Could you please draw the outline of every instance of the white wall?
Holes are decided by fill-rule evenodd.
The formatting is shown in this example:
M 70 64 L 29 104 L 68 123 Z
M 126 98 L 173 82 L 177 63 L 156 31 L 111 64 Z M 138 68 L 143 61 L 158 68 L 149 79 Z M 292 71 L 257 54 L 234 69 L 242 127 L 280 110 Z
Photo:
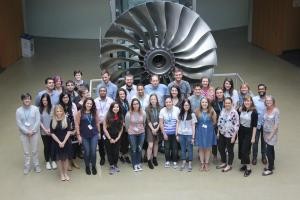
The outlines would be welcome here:
M 197 12 L 202 18 L 208 24 L 212 30 L 219 30 L 237 27 L 243 26 L 247 26 L 249 21 L 249 12 L 248 14 L 249 6 L 249 0 L 197 0 Z
M 36 36 L 64 38 L 75 38 L 98 39 L 99 35 L 99 27 L 102 26 L 102 33 L 104 34 L 111 22 L 110 10 L 108 0 L 24 0 L 25 4 L 24 7 L 25 29 L 27 33 Z M 248 0 L 197 0 L 197 11 L 204 20 L 205 20 L 212 30 L 218 30 L 249 25 L 248 24 L 248 6 L 249 8 Z
M 26 29 L 27 33 L 35 36 L 39 36 L 63 38 L 76 38 L 97 39 L 99 36 L 99 30 L 101 25 L 103 31 L 105 32 L 110 25 L 111 20 L 110 11 L 108 0 L 25 0 L 25 7 Z

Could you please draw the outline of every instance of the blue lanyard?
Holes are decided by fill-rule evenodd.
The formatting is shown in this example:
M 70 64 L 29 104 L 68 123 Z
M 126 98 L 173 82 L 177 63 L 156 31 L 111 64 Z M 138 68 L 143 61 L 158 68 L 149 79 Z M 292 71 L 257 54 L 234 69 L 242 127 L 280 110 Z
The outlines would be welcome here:
M 87 114 L 87 120 L 91 126 L 92 123 L 92 120 L 93 118 L 91 113 L 89 114 Z

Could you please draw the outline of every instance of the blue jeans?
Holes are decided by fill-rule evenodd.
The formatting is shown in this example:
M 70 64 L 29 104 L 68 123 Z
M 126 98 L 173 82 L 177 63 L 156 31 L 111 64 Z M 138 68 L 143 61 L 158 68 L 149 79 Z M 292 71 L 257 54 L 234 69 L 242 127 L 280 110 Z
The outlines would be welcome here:
M 259 138 L 260 140 L 261 138 L 261 150 L 262 158 L 265 158 L 266 156 L 266 144 L 263 137 L 263 128 L 261 128 L 256 130 L 255 142 L 252 147 L 252 155 L 253 159 L 257 159 L 258 149 Z
M 192 141 L 192 135 L 179 135 L 179 140 L 181 148 L 181 160 L 186 160 L 186 149 L 188 152 L 188 161 L 192 161 L 193 159 L 193 147 L 191 139 Z
M 133 135 L 129 134 L 128 136 L 130 144 L 131 156 L 133 166 L 134 166 L 141 163 L 142 151 L 142 149 L 145 137 L 145 133 L 141 133 L 143 134 Z
M 96 165 L 96 150 L 98 142 L 98 136 L 97 134 L 90 138 L 82 138 L 82 142 L 84 150 L 84 158 L 85 166 L 88 167 L 90 166 L 90 162 L 94 168 Z

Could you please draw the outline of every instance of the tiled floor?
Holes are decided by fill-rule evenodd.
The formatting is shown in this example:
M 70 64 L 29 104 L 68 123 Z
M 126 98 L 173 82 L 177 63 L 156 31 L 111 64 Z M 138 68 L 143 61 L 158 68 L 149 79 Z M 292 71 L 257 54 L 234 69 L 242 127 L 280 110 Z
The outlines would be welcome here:
M 23 92 L 28 91 L 34 95 L 42 88 L 45 77 L 59 74 L 66 80 L 72 78 L 72 70 L 79 68 L 83 70 L 85 79 L 99 78 L 98 60 L 99 50 L 97 40 L 46 39 L 44 38 L 36 39 L 36 55 L 30 59 L 22 59 L 0 74 L 1 108 L 2 115 L 0 122 L 1 131 L 0 138 L 0 153 L 1 157 L 0 176 L 1 199 L 21 199 L 25 200 L 46 199 L 82 199 L 86 200 L 93 199 L 164 199 L 255 199 L 296 199 L 299 194 L 300 178 L 299 168 L 300 164 L 300 139 L 299 135 L 300 109 L 299 105 L 300 93 L 300 68 L 286 62 L 277 57 L 251 45 L 246 42 L 246 29 L 234 29 L 214 33 L 218 46 L 218 67 L 216 67 L 216 73 L 238 72 L 248 82 L 255 93 L 257 84 L 262 82 L 268 84 L 268 92 L 275 96 L 281 114 L 279 143 L 276 147 L 276 169 L 274 175 L 267 177 L 261 176 L 263 166 L 260 162 L 257 166 L 253 167 L 253 174 L 245 179 L 239 171 L 239 160 L 235 157 L 233 170 L 226 174 L 221 173 L 212 163 L 210 172 L 205 173 L 198 170 L 199 163 L 196 158 L 193 164 L 194 169 L 192 173 L 179 172 L 178 170 L 163 168 L 163 156 L 159 158 L 160 166 L 154 170 L 149 170 L 145 165 L 143 173 L 134 173 L 129 166 L 120 164 L 121 172 L 115 176 L 109 176 L 107 163 L 102 170 L 98 165 L 99 174 L 95 176 L 86 176 L 83 169 L 71 171 L 71 181 L 67 183 L 59 181 L 57 171 L 48 171 L 44 169 L 40 174 L 31 173 L 25 177 L 22 172 L 22 149 L 17 129 L 15 123 L 15 110 L 20 104 L 19 95 Z M 40 141 L 40 160 L 44 168 L 42 152 L 42 144 Z M 221 80 L 215 80 L 214 85 L 220 84 Z

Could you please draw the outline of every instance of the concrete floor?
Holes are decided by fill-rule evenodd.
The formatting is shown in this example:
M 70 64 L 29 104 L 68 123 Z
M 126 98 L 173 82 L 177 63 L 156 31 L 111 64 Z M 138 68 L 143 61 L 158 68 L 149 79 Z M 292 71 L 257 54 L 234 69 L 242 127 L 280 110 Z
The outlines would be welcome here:
M 34 95 L 43 87 L 44 78 L 56 74 L 61 75 L 65 80 L 71 79 L 73 70 L 79 68 L 83 70 L 85 79 L 99 78 L 98 59 L 99 49 L 97 40 L 46 39 L 42 38 L 35 40 L 36 53 L 34 57 L 29 59 L 22 59 L 0 74 L 1 107 L 2 115 L 0 122 L 1 131 L 0 138 L 0 153 L 1 157 L 0 176 L 1 199 L 17 199 L 32 200 L 44 198 L 49 199 L 83 199 L 87 200 L 94 199 L 155 199 L 227 199 L 296 199 L 300 192 L 300 175 L 299 171 L 300 161 L 299 135 L 300 109 L 299 105 L 300 93 L 300 68 L 286 62 L 277 57 L 247 43 L 245 29 L 234 29 L 214 33 L 218 46 L 218 57 L 219 63 L 215 73 L 237 72 L 248 82 L 256 94 L 256 84 L 263 82 L 269 86 L 268 92 L 275 96 L 281 113 L 279 144 L 276 147 L 276 159 L 275 163 L 276 169 L 274 175 L 267 177 L 261 176 L 263 167 L 261 163 L 253 167 L 253 174 L 246 179 L 239 170 L 239 160 L 235 157 L 233 170 L 227 174 L 223 174 L 212 165 L 210 171 L 206 173 L 198 171 L 199 162 L 195 159 L 192 173 L 179 172 L 178 170 L 163 168 L 163 157 L 159 158 L 160 166 L 154 170 L 149 170 L 145 165 L 143 173 L 135 173 L 126 165 L 120 164 L 121 172 L 117 175 L 109 176 L 107 163 L 102 170 L 98 165 L 99 174 L 95 176 L 86 176 L 83 169 L 71 171 L 71 181 L 67 183 L 59 181 L 57 171 L 47 171 L 44 167 L 42 151 L 42 144 L 40 140 L 40 160 L 44 170 L 39 174 L 32 172 L 28 176 L 23 175 L 23 155 L 18 131 L 15 124 L 15 110 L 20 105 L 19 94 L 28 91 Z M 215 85 L 221 81 L 214 81 Z

